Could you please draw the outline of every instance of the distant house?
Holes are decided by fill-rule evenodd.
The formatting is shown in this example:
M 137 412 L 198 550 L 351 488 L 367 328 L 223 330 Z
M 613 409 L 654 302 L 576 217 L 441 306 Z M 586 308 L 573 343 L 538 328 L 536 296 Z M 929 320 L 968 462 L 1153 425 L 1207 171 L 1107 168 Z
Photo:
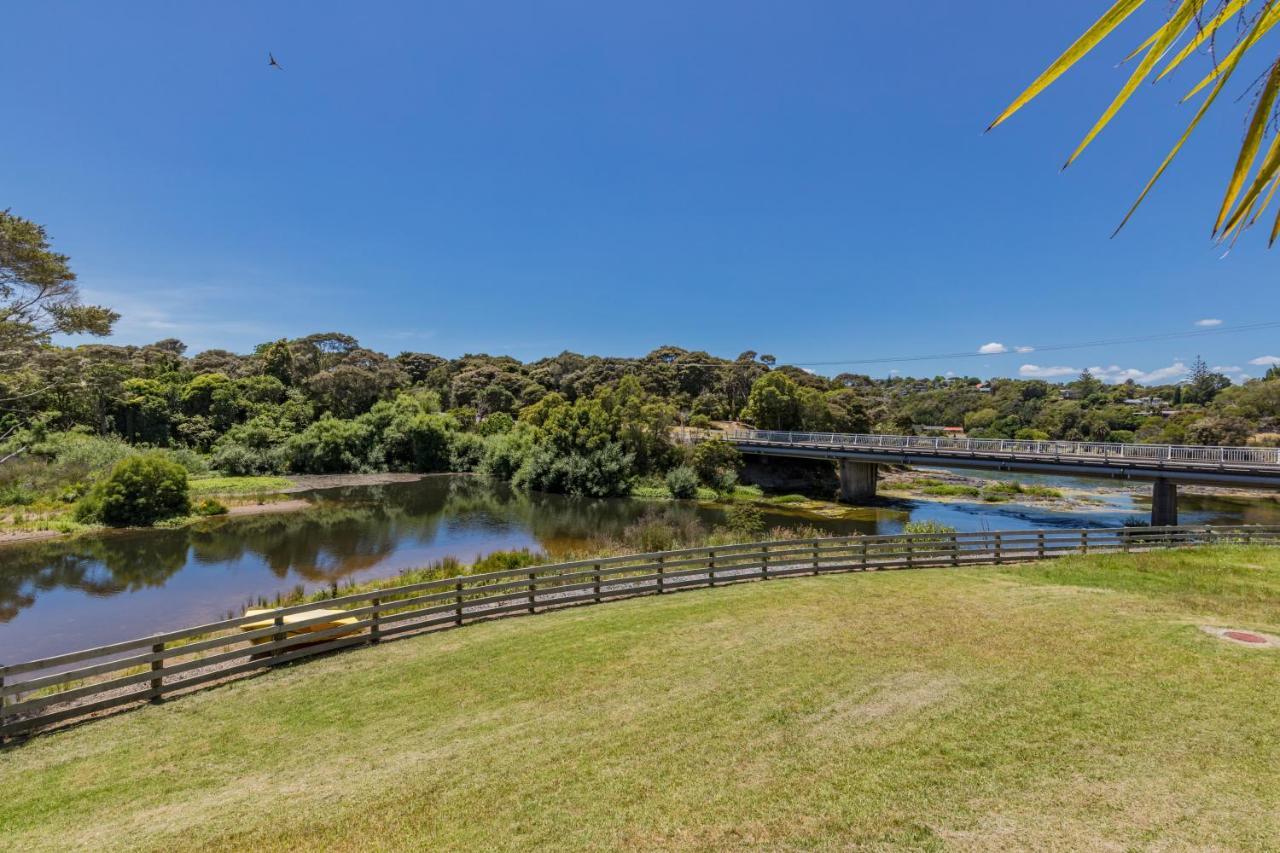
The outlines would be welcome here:
M 990 393 L 992 389 L 989 383 L 985 382 L 978 382 L 973 386 L 975 390 L 981 393 Z

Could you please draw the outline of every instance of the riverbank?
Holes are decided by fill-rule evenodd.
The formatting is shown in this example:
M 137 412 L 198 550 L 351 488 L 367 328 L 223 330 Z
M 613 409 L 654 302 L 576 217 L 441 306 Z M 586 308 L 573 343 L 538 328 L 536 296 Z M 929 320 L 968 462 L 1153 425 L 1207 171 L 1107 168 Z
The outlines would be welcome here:
M 293 512 L 307 509 L 313 505 L 309 500 L 287 497 L 320 489 L 384 485 L 415 482 L 426 474 L 384 473 L 361 474 L 219 477 L 202 477 L 189 479 L 189 493 L 193 503 L 206 499 L 214 499 L 226 508 L 226 512 L 213 515 L 192 515 L 169 520 L 157 526 L 168 528 L 188 526 L 208 519 Z M 0 545 L 27 543 L 81 535 L 110 529 L 104 526 L 83 524 L 73 518 L 73 505 L 63 502 L 42 501 L 13 509 L 0 517 Z

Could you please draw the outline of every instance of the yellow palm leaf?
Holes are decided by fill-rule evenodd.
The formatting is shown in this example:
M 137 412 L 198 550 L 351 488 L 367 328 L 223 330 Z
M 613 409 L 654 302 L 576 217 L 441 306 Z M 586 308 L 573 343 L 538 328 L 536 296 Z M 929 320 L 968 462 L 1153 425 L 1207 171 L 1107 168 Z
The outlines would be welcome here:
M 1121 61 L 1121 64 L 1127 63 L 1154 43 L 1159 36 L 1158 30 L 1150 35 L 1137 47 Z
M 1280 174 L 1280 134 L 1273 141 L 1249 189 L 1240 200 L 1234 211 L 1227 219 L 1218 235 L 1220 240 L 1225 240 L 1237 226 L 1243 224 L 1263 188 Z
M 1252 168 L 1262 141 L 1280 85 L 1280 62 L 1276 62 L 1272 67 L 1256 104 L 1219 212 L 1214 228 L 1215 233 L 1221 228 L 1239 194 L 1247 175 Z
M 1273 197 L 1278 186 L 1280 186 L 1280 180 L 1273 180 L 1261 204 L 1250 219 L 1247 227 L 1252 227 L 1257 221 L 1269 205 Z
M 1166 156 L 1113 233 L 1112 238 L 1123 229 L 1188 139 L 1219 94 L 1234 70 L 1237 60 L 1230 69 L 1225 70 L 1214 88 L 1205 100 L 1177 142 Z
M 1060 56 L 989 125 L 988 130 L 998 126 L 1042 92 L 1073 65 L 1094 48 L 1121 23 L 1142 5 L 1145 0 L 1117 0 L 1114 5 Z
M 1205 0 L 1184 0 L 1167 23 L 1161 28 L 1159 36 L 1146 55 L 1108 107 L 1068 159 L 1063 169 L 1072 164 L 1121 108 L 1141 83 L 1150 73 L 1157 61 L 1191 21 L 1196 12 L 1203 6 Z
M 1183 47 L 1157 76 L 1156 80 L 1162 79 L 1173 70 L 1216 32 L 1222 24 L 1240 11 L 1251 0 L 1233 0 L 1225 6 L 1209 21 L 1202 26 L 1188 43 Z
M 1226 65 L 1238 60 L 1244 53 L 1259 38 L 1280 22 L 1280 2 L 1269 7 L 1256 21 L 1248 36 L 1236 44 L 1222 61 L 1181 100 L 1184 102 L 1190 99 L 1218 76 Z

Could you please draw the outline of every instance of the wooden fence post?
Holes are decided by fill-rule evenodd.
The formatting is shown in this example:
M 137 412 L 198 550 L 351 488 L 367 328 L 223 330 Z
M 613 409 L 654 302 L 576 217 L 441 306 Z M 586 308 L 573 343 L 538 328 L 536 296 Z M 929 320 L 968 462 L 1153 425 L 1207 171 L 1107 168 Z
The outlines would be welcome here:
M 163 676 L 159 674 L 164 669 L 164 658 L 158 658 L 151 662 L 150 666 L 153 676 L 150 682 L 150 694 L 149 701 L 153 704 L 159 704 L 162 700 Z M 165 643 L 160 643 L 152 645 L 152 653 L 156 655 L 162 655 L 165 649 Z
M 0 744 L 8 743 L 8 735 L 4 732 L 4 728 L 7 723 L 7 714 L 5 709 L 8 704 L 8 696 L 3 693 L 5 682 L 4 676 L 0 673 Z
M 715 550 L 710 550 L 709 555 L 708 573 L 709 585 L 713 588 L 716 584 L 715 573 L 716 569 L 715 554 Z
M 274 643 L 279 643 L 284 641 L 287 634 L 283 631 L 284 621 L 283 615 L 278 615 L 274 617 L 273 624 L 277 629 L 272 638 Z M 272 657 L 277 657 L 281 655 L 284 650 L 277 648 L 272 651 Z
M 596 562 L 593 566 L 593 591 L 595 603 L 600 603 L 602 599 L 601 590 L 601 564 Z
M 1003 563 L 1002 536 L 1000 532 L 996 532 L 994 535 L 994 554 L 995 562 L 998 566 Z
M 376 597 L 370 600 L 373 608 L 370 630 L 371 644 L 376 645 L 380 643 L 380 607 L 381 601 Z
M 907 568 L 914 568 L 914 553 L 916 545 L 916 538 L 912 536 L 906 538 L 903 540 L 906 548 L 906 560 Z
M 865 571 L 868 565 L 868 546 L 864 538 L 859 544 L 860 548 L 860 568 Z
M 1081 546 L 1083 554 L 1088 554 L 1089 549 L 1088 536 L 1089 535 L 1088 530 L 1081 530 Z
M 665 591 L 665 565 L 664 567 L 665 557 L 659 556 L 657 560 L 657 591 L 661 596 Z
M 766 580 L 770 579 L 769 573 L 768 552 L 768 545 L 763 545 L 761 550 L 762 558 L 762 578 Z
M 463 582 L 459 580 L 455 584 L 455 626 L 460 627 L 463 625 Z
M 814 540 L 813 547 L 813 567 L 814 575 L 817 576 L 820 572 L 820 547 L 819 540 Z
M 528 589 L 528 612 L 532 614 L 536 612 L 536 573 L 530 572 L 528 575 L 529 582 Z
M 950 562 L 952 567 L 957 567 L 959 564 L 959 544 L 957 534 L 951 533 L 949 539 L 951 550 L 951 555 Z

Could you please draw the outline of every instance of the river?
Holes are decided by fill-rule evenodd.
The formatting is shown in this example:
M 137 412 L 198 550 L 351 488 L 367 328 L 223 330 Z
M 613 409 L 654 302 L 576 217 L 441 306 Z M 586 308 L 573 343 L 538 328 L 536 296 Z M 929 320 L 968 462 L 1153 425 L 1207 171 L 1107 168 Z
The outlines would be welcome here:
M 635 500 L 592 500 L 522 493 L 472 477 L 439 475 L 408 483 L 318 490 L 303 495 L 313 507 L 295 512 L 209 520 L 184 528 L 111 532 L 69 539 L 0 546 L 0 663 L 18 662 L 239 615 L 243 606 L 296 590 L 322 589 L 344 581 L 386 577 L 450 556 L 466 561 L 497 550 L 528 548 L 555 556 L 600 534 L 616 533 L 646 513 L 658 510 L 695 517 L 708 526 L 724 521 L 724 508 L 690 502 L 657 503 Z M 1048 527 L 1118 526 L 1146 516 L 1147 506 L 1127 494 L 1107 494 L 1095 509 L 1061 512 L 1020 505 L 906 500 L 853 509 L 836 519 L 775 509 L 764 512 L 768 525 L 810 524 L 834 535 L 899 533 L 908 520 L 936 520 L 962 531 Z M 1267 498 L 1182 496 L 1182 523 L 1280 523 L 1280 504 Z M 1088 489 L 1090 482 L 1052 478 L 1049 483 Z

